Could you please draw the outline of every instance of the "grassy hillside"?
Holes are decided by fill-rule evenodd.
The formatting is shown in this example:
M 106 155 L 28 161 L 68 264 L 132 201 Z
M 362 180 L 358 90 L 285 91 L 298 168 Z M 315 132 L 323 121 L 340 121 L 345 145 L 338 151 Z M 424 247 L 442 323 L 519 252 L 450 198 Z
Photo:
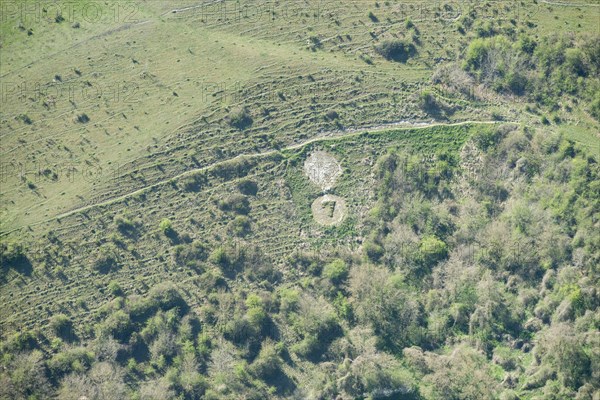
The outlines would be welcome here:
M 600 2 L 493 1 L 487 2 L 237 1 L 201 2 L 167 1 L 36 2 L 28 1 L 3 3 L 0 21 L 0 261 L 0 398 L 178 399 L 221 398 L 595 399 L 598 395 L 599 266 L 600 48 Z M 309 167 L 306 161 L 316 154 L 327 156 Z

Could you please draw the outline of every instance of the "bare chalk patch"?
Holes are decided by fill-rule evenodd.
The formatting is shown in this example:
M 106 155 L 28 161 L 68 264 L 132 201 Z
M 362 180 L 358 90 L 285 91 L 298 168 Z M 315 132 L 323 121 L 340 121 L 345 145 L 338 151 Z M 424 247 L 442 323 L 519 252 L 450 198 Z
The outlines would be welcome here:
M 304 172 L 312 182 L 321 187 L 323 191 L 331 190 L 339 176 L 342 174 L 342 168 L 335 158 L 331 155 L 322 151 L 314 151 L 306 160 L 304 166 Z
M 327 194 L 320 197 L 315 200 L 312 205 L 312 210 L 313 216 L 316 222 L 322 225 L 327 226 L 335 225 L 343 221 L 347 213 L 346 202 L 343 198 L 333 195 Z

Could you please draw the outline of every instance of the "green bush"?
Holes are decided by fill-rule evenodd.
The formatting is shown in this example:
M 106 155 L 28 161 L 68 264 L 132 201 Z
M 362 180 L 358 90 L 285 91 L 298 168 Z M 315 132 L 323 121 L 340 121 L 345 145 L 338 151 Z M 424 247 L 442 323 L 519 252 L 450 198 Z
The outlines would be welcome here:
M 290 312 L 296 311 L 298 307 L 299 301 L 300 300 L 299 293 L 297 290 L 289 288 L 279 288 L 279 294 L 280 310 L 284 315 Z
M 172 223 L 169 219 L 166 218 L 161 220 L 159 224 L 159 228 L 166 236 L 170 236 L 171 235 L 175 232 L 173 228 Z
M 38 340 L 38 335 L 34 332 L 30 330 L 25 330 L 25 331 L 16 333 L 5 343 L 3 343 L 3 347 L 8 351 L 15 352 L 31 350 L 37 349 L 39 345 Z
M 197 241 L 195 241 L 190 244 L 179 245 L 175 246 L 173 250 L 175 261 L 179 266 L 183 266 L 200 270 L 203 262 L 208 258 L 208 248 L 203 244 Z
M 448 252 L 446 243 L 445 243 L 434 236 L 425 236 L 421 241 L 419 247 L 422 258 L 426 266 L 431 266 L 447 257 Z
M 9 241 L 2 241 L 0 244 L 0 260 L 2 260 L 2 263 L 11 263 L 20 258 L 25 257 L 25 253 L 26 249 L 25 246 L 20 243 L 13 242 Z
M 589 110 L 592 116 L 598 120 L 600 120 L 600 90 L 597 90 L 595 95 L 591 103 L 590 104 L 590 108 Z
M 398 39 L 388 39 L 379 44 L 375 46 L 375 50 L 382 56 L 386 59 L 391 61 L 395 61 L 404 63 L 405 62 L 416 54 L 416 48 L 413 43 L 408 43 Z
M 117 215 L 114 219 L 114 221 L 116 225 L 118 230 L 124 235 L 130 236 L 134 234 L 136 232 L 137 228 L 135 223 L 128 218 L 122 215 Z
M 293 327 L 302 339 L 297 343 L 292 346 L 292 351 L 304 358 L 314 361 L 319 360 L 326 351 L 331 342 L 341 334 L 341 329 L 333 309 L 319 300 L 305 298 L 301 300 L 299 312 L 293 320 Z
M 111 244 L 109 244 L 100 248 L 100 251 L 93 264 L 94 269 L 102 274 L 106 274 L 118 268 L 119 266 L 119 257 L 118 252 L 115 246 Z
M 537 42 L 529 36 L 525 34 L 524 34 L 519 37 L 519 39 L 517 43 L 517 48 L 526 53 L 530 55 L 531 55 L 535 52 L 534 51 L 537 46 Z
M 310 335 L 303 338 L 300 342 L 295 344 L 291 346 L 291 351 L 296 354 L 300 357 L 308 359 L 315 358 L 317 357 L 319 352 L 321 349 L 321 344 L 319 343 L 319 339 L 315 336 Z
M 47 377 L 48 373 L 43 353 L 37 349 L 31 352 L 17 354 L 13 358 L 6 354 L 2 363 L 0 378 L 2 383 L 0 387 L 0 398 L 7 399 L 25 399 L 40 400 L 53 398 L 53 388 Z
M 134 328 L 131 322 L 130 315 L 122 310 L 117 310 L 108 317 L 99 327 L 99 331 L 100 335 L 109 335 L 123 343 L 127 342 Z
M 169 330 L 174 332 L 178 320 L 188 312 L 189 308 L 187 302 L 182 297 L 177 288 L 170 282 L 164 282 L 153 287 L 145 298 L 139 298 L 127 303 L 132 322 L 144 340 L 148 341 L 152 338 L 160 331 Z M 145 328 L 139 332 L 139 325 L 145 323 Z
M 78 122 L 84 124 L 88 123 L 90 120 L 89 116 L 85 113 L 81 113 L 83 114 L 78 114 L 76 120 Z
M 317 49 L 321 49 L 323 46 L 323 44 L 318 36 L 314 35 L 311 35 L 308 39 L 308 44 L 309 44 L 308 48 L 312 51 L 317 51 Z M 279 96 L 282 100 L 286 100 L 282 92 L 279 92 Z
M 245 318 L 248 320 L 253 330 L 253 331 L 263 333 L 265 332 L 269 322 L 269 317 L 266 311 L 264 306 L 263 301 L 259 296 L 254 294 L 250 294 L 246 300 L 246 305 L 247 309 Z
M 517 95 L 522 95 L 526 94 L 529 85 L 529 81 L 522 71 L 516 70 L 511 70 L 506 74 L 505 83 L 506 88 L 511 92 Z
M 159 309 L 166 311 L 176 308 L 180 310 L 181 313 L 185 313 L 188 308 L 187 302 L 184 299 L 174 283 L 170 282 L 166 282 L 155 285 L 148 294 L 148 299 L 153 309 Z
M 280 373 L 283 362 L 280 356 L 280 346 L 277 344 L 270 341 L 264 341 L 262 344 L 259 354 L 250 366 L 250 373 L 267 382 L 272 382 L 275 377 Z
M 325 266 L 323 270 L 323 276 L 328 279 L 332 281 L 333 283 L 338 284 L 347 278 L 349 270 L 348 266 L 344 261 L 340 259 L 336 259 L 330 263 Z
M 501 136 L 498 130 L 488 128 L 484 128 L 479 129 L 476 133 L 473 134 L 472 139 L 477 148 L 485 152 L 494 147 L 500 142 Z
M 231 232 L 236 236 L 243 237 L 250 233 L 251 229 L 251 223 L 248 217 L 244 215 L 237 216 L 233 221 L 232 220 L 229 226 Z
M 453 351 L 451 356 L 445 356 L 434 359 L 431 363 L 431 373 L 424 378 L 424 382 L 426 383 L 424 397 L 426 399 L 484 399 L 498 398 L 498 384 L 492 377 L 490 367 L 486 362 L 485 357 L 467 346 L 460 346 Z
M 185 354 L 182 364 L 176 378 L 177 386 L 180 387 L 185 399 L 195 399 L 204 398 L 203 396 L 208 386 L 207 382 L 203 375 L 198 370 L 198 364 L 194 356 Z
M 70 341 L 74 339 L 74 334 L 72 321 L 66 315 L 62 314 L 57 314 L 50 319 L 50 327 L 54 334 L 62 339 Z
M 229 125 L 238 129 L 243 130 L 249 128 L 253 124 L 253 120 L 247 108 L 243 107 L 233 109 L 228 115 L 227 118 Z
M 536 354 L 541 354 L 542 365 L 557 373 L 557 376 L 562 384 L 567 387 L 575 390 L 581 386 L 586 380 L 590 378 L 591 370 L 591 361 L 584 345 L 583 339 L 579 337 L 571 326 L 564 324 L 557 324 L 542 335 L 539 346 L 536 350 Z
M 352 359 L 346 358 L 337 368 L 337 385 L 344 398 L 354 399 L 363 398 L 373 399 L 380 398 L 393 398 L 411 400 L 421 399 L 416 382 L 409 370 L 403 367 L 401 363 L 393 356 L 387 353 L 377 351 L 367 338 L 368 332 L 361 332 L 357 339 L 362 342 L 360 348 L 352 349 L 359 355 Z
M 23 263 L 27 263 L 28 261 L 26 253 L 26 248 L 23 244 L 11 241 L 2 241 L 0 244 L 0 275 L 4 272 L 10 268 L 14 268 Z
M 483 63 L 487 56 L 490 50 L 491 44 L 490 40 L 484 39 L 474 39 L 469 45 L 467 49 L 465 58 L 464 63 L 464 68 L 470 71 L 474 71 L 479 70 L 483 67 Z
M 226 249 L 223 246 L 218 247 L 210 254 L 209 259 L 210 262 L 222 268 L 228 268 L 232 264 L 232 260 Z
M 245 157 L 239 157 L 226 161 L 215 166 L 211 171 L 214 176 L 219 177 L 226 180 L 230 180 L 238 178 L 242 178 L 246 176 L 255 164 L 249 159 Z
M 429 112 L 435 112 L 439 110 L 440 106 L 439 106 L 434 94 L 428 90 L 424 90 L 419 96 L 419 107 L 423 110 Z
M 30 117 L 26 114 L 21 114 L 16 118 L 22 121 L 24 123 L 28 125 L 31 125 L 33 122 Z
M 258 184 L 255 182 L 249 179 L 245 179 L 241 181 L 240 181 L 237 186 L 239 190 L 243 195 L 252 196 L 256 196 L 258 192 Z
M 207 182 L 207 178 L 205 174 L 201 173 L 194 173 L 193 175 L 189 175 L 183 178 L 182 181 L 184 190 L 190 192 L 198 192 Z
M 113 280 L 113 281 L 110 282 L 108 286 L 108 289 L 111 294 L 115 296 L 121 296 L 123 293 L 123 291 L 121 287 L 118 282 Z
M 363 246 L 363 251 L 371 261 L 376 262 L 383 256 L 384 252 L 384 250 L 382 246 L 378 244 L 373 241 L 367 241 Z
M 69 373 L 74 372 L 82 373 L 88 370 L 94 361 L 94 353 L 84 348 L 74 348 L 54 355 L 47 363 L 48 367 L 52 377 L 57 380 Z
M 597 51 L 600 41 L 597 35 L 587 36 L 549 35 L 537 40 L 525 34 L 520 35 L 518 41 L 514 44 L 514 39 L 509 34 L 487 38 L 474 39 L 468 46 L 463 63 L 463 68 L 477 78 L 479 82 L 494 90 L 522 96 L 528 96 L 530 100 L 552 107 L 567 94 L 593 102 L 600 85 Z M 544 125 L 548 121 L 543 117 Z
M 407 346 L 416 345 L 422 336 L 418 324 L 420 311 L 418 306 L 417 299 L 404 282 L 402 276 L 398 274 L 393 274 L 386 268 L 367 265 L 353 269 L 349 286 L 352 296 L 352 304 L 358 321 L 372 327 L 373 331 L 381 341 L 382 348 L 386 348 L 390 351 L 397 351 Z
M 223 334 L 224 337 L 234 343 L 239 345 L 246 344 L 249 342 L 255 341 L 259 339 L 260 331 L 258 327 L 252 323 L 249 319 L 245 317 L 233 317 L 226 323 Z
M 481 38 L 494 36 L 498 32 L 494 26 L 493 21 L 488 20 L 484 22 L 478 22 L 475 27 L 476 32 L 479 37 Z

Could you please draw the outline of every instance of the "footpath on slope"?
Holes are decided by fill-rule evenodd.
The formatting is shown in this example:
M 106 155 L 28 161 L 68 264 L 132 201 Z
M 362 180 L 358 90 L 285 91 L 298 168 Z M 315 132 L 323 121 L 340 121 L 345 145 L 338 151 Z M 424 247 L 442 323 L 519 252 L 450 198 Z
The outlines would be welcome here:
M 280 152 L 298 149 L 313 143 L 336 139 L 343 139 L 360 135 L 364 133 L 379 133 L 392 130 L 396 127 L 398 130 L 421 129 L 426 129 L 438 126 L 450 127 L 468 125 L 486 125 L 514 123 L 507 121 L 474 121 L 471 120 L 454 123 L 416 123 L 408 126 L 405 121 L 381 125 L 374 128 L 369 128 L 323 133 L 319 136 L 300 143 L 294 144 L 281 149 L 276 149 L 263 152 L 247 154 L 240 154 L 234 157 L 216 162 L 206 166 L 189 170 L 177 175 L 143 187 L 134 191 L 105 200 L 97 203 L 86 205 L 34 223 L 14 228 L 8 231 L 0 232 L 0 237 L 6 236 L 12 233 L 26 228 L 43 224 L 54 220 L 58 220 L 99 207 L 106 206 L 119 202 L 143 193 L 151 189 L 159 187 L 168 184 L 168 182 L 201 172 L 208 171 L 220 165 L 233 161 L 241 159 L 260 158 L 276 154 Z

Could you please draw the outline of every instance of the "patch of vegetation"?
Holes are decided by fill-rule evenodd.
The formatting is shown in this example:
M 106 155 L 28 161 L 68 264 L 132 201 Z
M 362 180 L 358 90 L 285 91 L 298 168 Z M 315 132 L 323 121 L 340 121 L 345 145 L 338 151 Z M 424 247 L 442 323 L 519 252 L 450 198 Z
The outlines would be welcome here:
M 228 115 L 227 120 L 230 126 L 234 127 L 240 130 L 248 129 L 253 123 L 253 119 L 248 109 L 244 107 L 239 107 L 241 108 L 236 108 L 231 111 Z
M 251 231 L 251 222 L 248 217 L 244 215 L 239 215 L 241 216 L 236 216 L 234 220 L 230 224 L 230 229 L 232 233 L 236 236 L 242 237 L 248 235 Z
M 249 200 L 247 196 L 236 194 L 237 195 L 232 195 L 218 202 L 218 206 L 222 211 L 232 212 L 245 215 L 249 213 L 251 209 Z
M 169 219 L 165 218 L 160 221 L 159 226 L 160 231 L 166 236 L 169 237 L 176 235 L 176 231 L 173 227 L 172 223 Z
M 200 191 L 203 186 L 207 183 L 207 179 L 206 175 L 199 173 L 195 173 L 194 175 L 188 176 L 183 179 L 183 187 L 185 191 L 192 192 L 196 192 Z
M 20 114 L 18 117 L 18 119 L 22 121 L 24 123 L 28 125 L 31 125 L 33 122 L 31 118 L 26 114 Z
M 102 274 L 106 274 L 120 267 L 119 264 L 119 258 L 118 251 L 114 245 L 106 245 L 101 247 L 97 256 L 93 264 L 93 268 L 97 271 Z
M 414 44 L 402 40 L 396 39 L 387 39 L 375 46 L 375 50 L 382 56 L 387 60 L 399 62 L 404 63 L 408 61 L 408 59 L 416 55 L 417 50 Z
M 76 118 L 76 121 L 80 123 L 85 124 L 89 122 L 90 120 L 89 116 L 85 113 L 81 113 L 83 114 L 78 114 Z
M 258 192 L 258 185 L 256 182 L 249 179 L 245 179 L 241 181 L 240 181 L 237 186 L 239 190 L 243 195 L 250 196 L 256 196 Z
M 4 275 L 8 270 L 12 268 L 18 271 L 28 272 L 31 268 L 31 265 L 26 253 L 26 246 L 21 243 L 13 241 L 2 241 L 0 244 L 0 274 Z
M 68 341 L 72 341 L 76 340 L 73 324 L 70 318 L 63 314 L 59 314 L 52 317 L 49 324 L 51 329 L 56 336 L 64 340 Z
M 503 35 L 487 38 L 474 39 L 469 45 L 463 65 L 466 71 L 470 72 L 478 81 L 498 92 L 524 96 L 539 103 L 550 106 L 563 96 L 567 95 L 583 97 L 593 105 L 589 110 L 593 116 L 597 116 L 594 100 L 600 84 L 598 77 L 600 73 L 600 63 L 597 54 L 600 49 L 600 35 L 590 35 L 572 36 L 556 34 L 537 40 L 523 34 L 517 42 Z

